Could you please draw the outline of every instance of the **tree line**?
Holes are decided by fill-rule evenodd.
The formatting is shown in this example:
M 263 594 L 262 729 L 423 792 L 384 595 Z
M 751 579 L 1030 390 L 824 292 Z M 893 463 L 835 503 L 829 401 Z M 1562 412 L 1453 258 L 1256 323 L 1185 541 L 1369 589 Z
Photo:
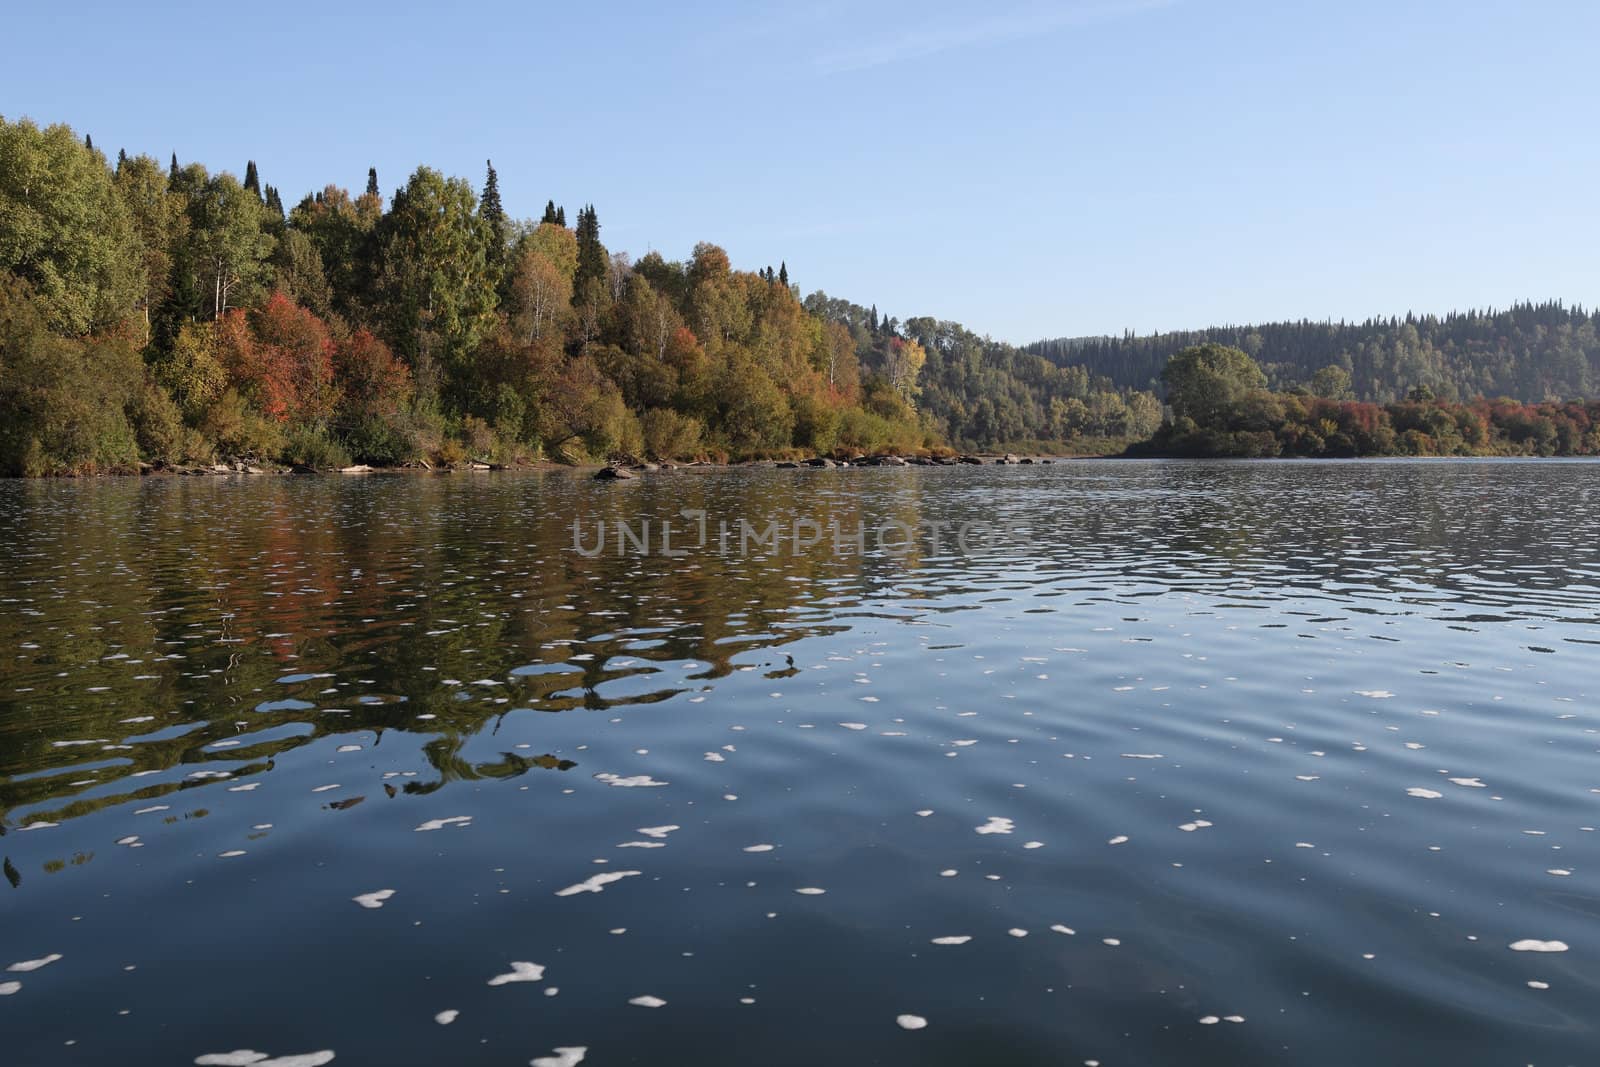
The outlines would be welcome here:
M 1171 357 L 1162 372 L 1171 415 L 1148 441 L 1129 449 L 1135 455 L 1220 457 L 1497 456 L 1600 456 L 1600 401 L 1567 400 L 1527 403 L 1507 398 L 1461 402 L 1439 397 L 1426 385 L 1413 386 L 1403 399 L 1384 405 L 1351 399 L 1349 373 L 1335 365 L 1314 374 L 1312 385 L 1273 391 L 1264 368 L 1244 350 L 1210 342 L 1185 348 Z
M 1122 388 L 1156 388 L 1168 359 L 1185 348 L 1210 342 L 1241 349 L 1258 362 L 1272 388 L 1281 390 L 1307 382 L 1324 367 L 1338 367 L 1348 374 L 1353 398 L 1385 405 L 1403 400 L 1412 388 L 1423 386 L 1442 399 L 1465 402 L 1477 397 L 1507 397 L 1526 402 L 1557 401 L 1600 394 L 1600 312 L 1550 302 L 1516 304 L 1508 308 L 1399 318 L 1374 318 L 1358 323 L 1297 321 L 1154 334 L 1048 340 L 1028 346 L 1028 351 L 1061 365 L 1078 365 Z
M 1160 419 L 1157 399 L 931 319 L 898 320 L 818 292 L 802 300 L 786 266 L 736 271 L 722 248 L 703 242 L 682 262 L 608 249 L 594 205 L 568 213 L 551 200 L 537 219 L 508 214 L 491 161 L 480 186 L 421 165 L 386 199 L 372 169 L 358 194 L 332 183 L 290 205 L 250 160 L 242 178 L 195 163 L 119 152 L 113 160 L 67 126 L 0 121 L 0 471 L 34 475 L 135 469 L 140 463 L 200 463 L 231 459 L 324 466 L 548 459 L 582 462 L 616 457 L 717 458 L 999 446 L 1031 441 L 1113 443 L 1149 435 Z

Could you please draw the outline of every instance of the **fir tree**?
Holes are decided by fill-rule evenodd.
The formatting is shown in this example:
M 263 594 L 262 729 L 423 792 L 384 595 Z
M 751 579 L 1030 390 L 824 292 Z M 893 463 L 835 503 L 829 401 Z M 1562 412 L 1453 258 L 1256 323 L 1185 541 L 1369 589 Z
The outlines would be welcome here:
M 175 152 L 173 152 L 171 158 L 169 174 L 169 184 L 177 183 L 179 175 L 179 170 L 178 163 Z
M 541 224 L 555 224 L 557 220 L 557 216 L 556 207 L 552 199 L 548 201 L 541 220 Z
M 248 160 L 244 178 L 242 183 L 244 188 L 254 193 L 259 201 L 263 196 L 256 164 L 253 160 Z
M 366 190 L 367 195 L 375 197 L 379 195 L 378 181 L 375 167 L 369 167 Z
M 879 320 L 876 305 L 871 306 L 869 322 L 871 331 L 875 334 L 879 332 Z
M 92 136 L 85 134 L 85 147 L 92 152 L 95 149 L 92 141 Z
M 268 185 L 265 189 L 265 203 L 269 212 L 279 220 L 283 220 L 286 216 L 279 192 L 275 187 Z
M 564 206 L 556 208 L 556 216 L 555 221 L 557 225 L 564 227 L 566 226 L 566 219 Z
M 778 280 L 783 287 L 788 288 L 790 284 L 786 265 L 786 261 L 781 261 L 778 276 Z
M 119 173 L 127 162 L 127 157 L 125 149 L 119 149 L 117 168 Z

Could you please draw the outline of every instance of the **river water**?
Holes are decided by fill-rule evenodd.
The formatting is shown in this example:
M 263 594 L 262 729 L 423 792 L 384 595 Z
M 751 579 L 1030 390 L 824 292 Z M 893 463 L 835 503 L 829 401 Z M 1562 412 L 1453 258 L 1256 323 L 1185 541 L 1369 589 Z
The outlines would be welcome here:
M 1017 1064 L 1596 1064 L 1600 1045 L 1600 464 L 1466 461 L 1329 463 L 1066 462 L 1034 467 L 677 471 L 603 484 L 574 473 L 0 482 L 0 1062 L 11 1064 Z

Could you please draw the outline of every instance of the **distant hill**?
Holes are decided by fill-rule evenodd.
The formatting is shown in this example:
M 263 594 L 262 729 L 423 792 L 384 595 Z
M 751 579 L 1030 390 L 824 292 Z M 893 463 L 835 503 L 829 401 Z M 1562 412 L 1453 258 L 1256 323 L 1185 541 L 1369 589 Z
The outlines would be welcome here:
M 1600 312 L 1551 302 L 1517 304 L 1505 310 L 1476 310 L 1437 316 L 1369 319 L 1360 323 L 1299 321 L 1223 327 L 1140 336 L 1054 339 L 1026 346 L 1026 350 L 1061 366 L 1078 366 L 1124 390 L 1159 388 L 1160 373 L 1170 355 L 1190 345 L 1213 341 L 1244 349 L 1262 365 L 1274 390 L 1306 383 L 1321 368 L 1336 364 L 1350 372 L 1356 399 L 1385 403 L 1401 399 L 1413 386 L 1424 385 L 1446 400 L 1507 396 L 1524 402 L 1591 397 L 1600 392 Z

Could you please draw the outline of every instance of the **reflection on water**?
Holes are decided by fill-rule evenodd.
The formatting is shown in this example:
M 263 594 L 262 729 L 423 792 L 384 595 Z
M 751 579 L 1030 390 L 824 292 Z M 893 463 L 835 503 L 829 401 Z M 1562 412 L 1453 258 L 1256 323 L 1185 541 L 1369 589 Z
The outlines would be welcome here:
M 1599 465 L 1544 461 L 1326 464 L 1064 463 L 1048 467 L 670 472 L 604 485 L 570 474 L 0 483 L 0 855 L 0 1012 L 19 1062 L 123 1062 L 130 1046 L 172 1063 L 248 1048 L 268 1057 L 331 1052 L 343 1062 L 604 1063 L 1111 1063 L 1588 1062 L 1597 1044 L 1600 750 L 1593 678 L 1600 620 Z M 685 510 L 735 522 L 950 529 L 983 521 L 1017 531 L 964 549 L 952 536 L 890 549 L 694 547 L 683 557 L 575 550 L 573 523 L 682 523 Z M 239 996 L 194 1013 L 220 987 Z

